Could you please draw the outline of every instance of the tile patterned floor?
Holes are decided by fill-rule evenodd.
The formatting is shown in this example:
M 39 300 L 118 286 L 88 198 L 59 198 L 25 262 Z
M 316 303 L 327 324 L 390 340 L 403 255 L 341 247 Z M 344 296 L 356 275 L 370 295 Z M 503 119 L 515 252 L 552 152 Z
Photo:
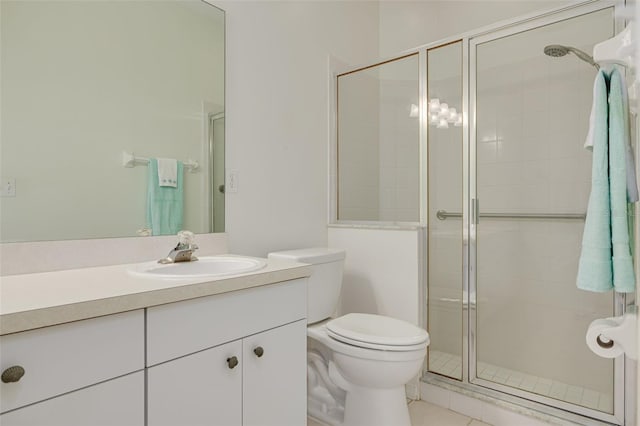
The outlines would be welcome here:
M 603 394 L 597 391 L 567 384 L 547 378 L 529 375 L 524 373 L 499 367 L 486 363 L 478 362 L 478 377 L 498 383 L 579 405 L 606 412 L 613 412 L 613 401 L 610 395 Z M 430 370 L 449 376 L 460 377 L 461 373 L 461 357 L 447 353 L 431 350 L 429 357 Z
M 467 417 L 444 408 L 424 401 L 412 401 L 409 405 L 409 409 L 412 426 L 492 426 L 478 420 Z M 326 426 L 312 419 L 308 419 L 307 426 Z

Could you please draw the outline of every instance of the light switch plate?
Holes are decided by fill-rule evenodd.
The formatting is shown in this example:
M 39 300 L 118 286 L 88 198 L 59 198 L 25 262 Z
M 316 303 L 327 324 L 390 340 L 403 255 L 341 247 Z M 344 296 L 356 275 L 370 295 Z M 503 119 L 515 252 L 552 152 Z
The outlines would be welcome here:
M 238 191 L 238 172 L 233 170 L 227 173 L 226 184 L 225 189 L 225 193 L 237 193 Z
M 2 177 L 0 188 L 0 197 L 16 197 L 16 179 L 12 177 Z

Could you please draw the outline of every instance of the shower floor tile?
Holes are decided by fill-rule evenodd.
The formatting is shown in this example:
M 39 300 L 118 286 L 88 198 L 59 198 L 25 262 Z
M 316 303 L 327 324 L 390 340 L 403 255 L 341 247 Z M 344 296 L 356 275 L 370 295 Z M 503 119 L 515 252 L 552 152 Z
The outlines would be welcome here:
M 549 378 L 535 376 L 482 362 L 478 362 L 476 372 L 478 378 L 509 386 L 578 405 L 605 412 L 613 412 L 613 402 L 611 396 L 593 390 L 556 381 Z M 429 371 L 455 378 L 461 378 L 462 361 L 460 356 L 433 350 L 429 351 Z

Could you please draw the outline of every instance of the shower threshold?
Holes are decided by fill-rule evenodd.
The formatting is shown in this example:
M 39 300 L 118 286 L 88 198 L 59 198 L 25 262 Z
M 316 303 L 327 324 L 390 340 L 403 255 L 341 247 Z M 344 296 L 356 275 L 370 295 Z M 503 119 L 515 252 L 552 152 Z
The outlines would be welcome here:
M 455 392 L 476 399 L 493 406 L 497 409 L 505 409 L 517 414 L 535 419 L 546 424 L 557 425 L 606 426 L 611 426 L 611 423 L 595 419 L 560 409 L 544 404 L 484 387 L 476 384 L 466 383 L 428 371 L 423 373 L 421 380 L 422 383 L 440 388 L 446 392 Z M 422 399 L 439 405 L 443 405 L 438 401 L 430 399 L 423 387 L 421 393 Z M 446 408 L 456 411 L 456 407 L 447 407 Z M 468 413 L 461 413 L 467 415 Z
M 613 401 L 611 396 L 594 390 L 561 382 L 548 377 L 541 377 L 514 370 L 493 365 L 488 363 L 478 362 L 476 371 L 478 378 L 509 386 L 518 389 L 607 413 L 613 413 Z M 451 377 L 461 377 L 462 360 L 460 356 L 438 351 L 431 351 L 429 356 L 430 368 L 432 372 Z

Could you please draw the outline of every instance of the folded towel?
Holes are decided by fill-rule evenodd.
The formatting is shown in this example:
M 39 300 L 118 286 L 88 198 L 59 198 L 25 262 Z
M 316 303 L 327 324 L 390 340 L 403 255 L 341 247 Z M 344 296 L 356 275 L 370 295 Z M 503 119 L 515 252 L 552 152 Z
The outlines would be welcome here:
M 173 159 L 159 158 L 157 160 L 158 170 L 158 174 L 157 174 L 159 185 L 165 187 L 170 187 L 177 188 L 177 181 L 178 171 L 177 160 Z
M 149 162 L 148 173 L 147 212 L 147 227 L 152 230 L 152 235 L 168 235 L 175 234 L 182 229 L 183 217 L 183 164 L 177 161 L 176 187 L 160 186 L 158 178 L 158 161 L 152 158 Z
M 635 279 L 632 258 L 630 254 L 629 238 L 627 192 L 628 184 L 627 163 L 626 159 L 629 133 L 628 126 L 628 106 L 626 105 L 625 88 L 626 83 L 618 70 L 614 68 L 610 77 L 609 106 L 609 164 L 610 186 L 611 220 L 611 227 L 613 250 L 613 284 L 616 291 L 621 292 L 635 292 Z
M 594 84 L 594 93 L 591 124 L 588 140 L 592 141 L 593 156 L 592 165 L 592 185 L 583 235 L 582 249 L 579 261 L 577 280 L 577 287 L 584 290 L 603 292 L 613 289 L 613 270 L 611 254 L 610 201 L 609 193 L 608 124 L 607 78 L 604 71 L 600 70 L 597 75 Z

